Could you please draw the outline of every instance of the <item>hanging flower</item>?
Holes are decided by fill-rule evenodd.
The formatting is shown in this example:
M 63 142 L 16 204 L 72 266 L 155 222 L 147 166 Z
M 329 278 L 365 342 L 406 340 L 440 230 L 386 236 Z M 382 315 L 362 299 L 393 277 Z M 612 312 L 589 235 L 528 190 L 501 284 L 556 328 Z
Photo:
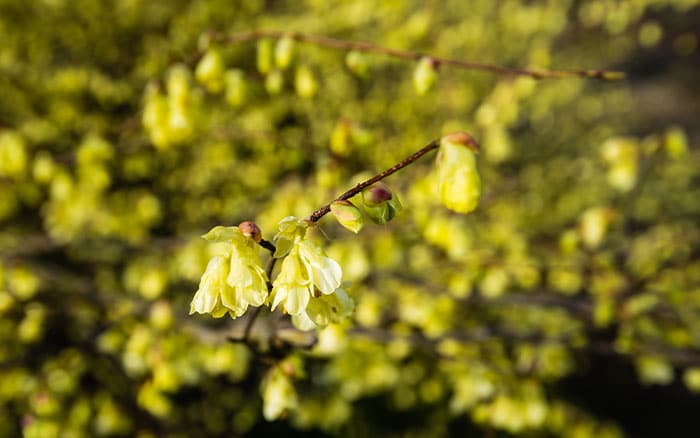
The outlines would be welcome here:
M 225 255 L 215 256 L 209 263 L 206 270 L 201 279 L 200 284 L 191 304 L 190 313 L 209 313 L 218 318 L 228 313 L 232 318 L 236 318 L 244 314 L 249 306 L 261 306 L 268 298 L 267 275 L 259 264 L 258 256 L 253 238 L 245 236 L 238 227 L 224 227 L 218 226 L 202 237 L 213 242 L 224 242 L 231 244 Z
M 270 297 L 273 311 L 281 303 L 286 312 L 292 315 L 297 315 L 305 311 L 312 297 L 316 296 L 316 290 L 325 295 L 332 294 L 341 284 L 342 270 L 336 261 L 324 255 L 322 249 L 312 241 L 305 238 L 307 224 L 291 216 L 280 221 L 280 231 L 276 237 L 277 245 L 276 257 L 287 255 L 282 264 L 281 270 L 274 282 L 272 292 Z
M 299 403 L 297 394 L 290 377 L 282 368 L 282 366 L 274 366 L 268 373 L 262 383 L 263 415 L 267 421 L 273 421 L 298 408 Z
M 478 146 L 469 134 L 462 132 L 457 132 L 445 136 L 441 139 L 440 148 L 437 159 L 437 166 L 439 181 L 439 192 L 443 203 L 447 208 L 460 213 L 467 213 L 473 211 L 478 205 L 481 192 L 481 181 L 476 166 L 476 153 L 478 153 Z
M 222 305 L 221 298 L 222 292 L 229 287 L 226 282 L 229 271 L 229 260 L 223 256 L 216 256 L 209 261 L 205 272 L 202 276 L 199 287 L 191 303 L 190 314 L 196 313 L 210 313 L 213 317 L 218 318 L 227 313 L 228 309 Z

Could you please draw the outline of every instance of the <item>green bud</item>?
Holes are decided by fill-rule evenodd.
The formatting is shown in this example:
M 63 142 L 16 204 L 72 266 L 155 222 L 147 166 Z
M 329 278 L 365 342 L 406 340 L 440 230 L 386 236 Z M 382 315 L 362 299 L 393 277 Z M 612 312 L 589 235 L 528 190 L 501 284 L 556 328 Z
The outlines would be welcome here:
M 41 151 L 36 154 L 33 165 L 33 177 L 36 182 L 43 184 L 48 184 L 51 180 L 56 171 L 56 165 L 51 155 L 45 151 Z
M 413 80 L 415 90 L 418 95 L 424 95 L 434 87 L 437 79 L 437 73 L 436 68 L 438 64 L 436 61 L 428 57 L 422 57 L 419 61 L 414 71 Z
M 615 211 L 607 207 L 592 207 L 581 214 L 579 225 L 579 231 L 582 242 L 588 249 L 595 249 L 601 245 L 605 238 L 609 227 L 616 215 Z
M 363 216 L 358 208 L 349 201 L 345 200 L 333 202 L 330 207 L 331 211 L 337 220 L 342 226 L 356 234 L 361 230 L 364 224 Z
M 439 152 L 436 161 L 439 180 L 439 185 L 438 189 L 443 203 L 447 208 L 460 213 L 468 213 L 474 210 L 478 205 L 481 192 L 481 181 L 476 166 L 476 159 L 475 155 L 478 151 L 478 145 L 469 134 L 462 132 L 456 132 L 445 136 L 441 139 Z
M 696 393 L 700 392 L 700 368 L 696 367 L 692 367 L 686 369 L 683 374 L 683 381 L 686 386 L 691 392 Z
M 284 85 L 284 78 L 280 70 L 273 70 L 266 76 L 265 81 L 265 87 L 268 93 L 272 95 L 280 94 Z
M 682 129 L 676 126 L 671 128 L 666 134 L 664 145 L 665 150 L 669 157 L 676 159 L 680 158 L 686 155 L 688 150 L 688 142 L 687 137 Z
M 190 72 L 186 66 L 182 65 L 176 65 L 169 70 L 167 78 L 166 86 L 168 98 L 171 106 L 188 106 L 190 95 Z
M 199 62 L 195 71 L 195 76 L 196 80 L 206 87 L 211 93 L 217 93 L 221 91 L 223 87 L 223 83 L 222 79 L 224 71 L 224 64 L 222 56 L 219 50 L 215 49 L 209 49 Z
M 310 68 L 305 66 L 301 66 L 297 68 L 295 76 L 295 88 L 298 95 L 303 98 L 312 98 L 316 93 L 318 88 L 318 84 L 314 75 Z
M 262 74 L 267 74 L 272 71 L 273 63 L 273 44 L 272 40 L 268 39 L 260 39 L 257 44 L 257 56 L 256 60 L 257 66 L 258 71 Z
M 601 155 L 603 160 L 607 162 L 610 167 L 608 171 L 607 178 L 609 185 L 616 189 L 624 192 L 628 192 L 636 185 L 639 155 L 639 147 L 637 143 L 634 139 L 622 137 L 618 137 L 607 140 L 601 148 Z
M 0 133 L 0 177 L 6 176 L 12 178 L 18 178 L 23 175 L 27 166 L 28 157 L 27 156 L 25 140 L 18 134 L 11 131 Z
M 159 300 L 151 306 L 149 314 L 149 320 L 152 326 L 160 330 L 166 330 L 172 327 L 173 319 L 173 310 L 170 304 L 165 300 Z
M 367 79 L 369 75 L 369 64 L 367 55 L 359 51 L 353 50 L 348 52 L 345 58 L 345 63 L 347 67 L 352 73 L 358 77 L 363 79 Z
M 281 70 L 285 69 L 292 63 L 294 56 L 294 47 L 295 43 L 293 39 L 289 36 L 285 36 L 278 40 L 275 49 L 275 63 L 277 67 Z
M 350 132 L 353 143 L 361 147 L 367 147 L 371 145 L 374 140 L 374 137 L 371 131 L 360 126 L 353 126 Z
M 342 119 L 337 122 L 333 131 L 331 134 L 330 143 L 330 148 L 333 153 L 344 157 L 349 155 L 350 148 L 349 142 L 352 128 L 351 124 L 347 119 Z
M 247 86 L 245 80 L 243 71 L 239 69 L 232 69 L 226 71 L 224 78 L 226 94 L 226 100 L 232 107 L 240 107 L 245 101 L 247 93 Z
M 362 192 L 362 199 L 365 212 L 372 221 L 377 224 L 383 225 L 395 217 L 393 216 L 403 208 L 397 196 L 389 187 L 382 183 L 377 183 Z

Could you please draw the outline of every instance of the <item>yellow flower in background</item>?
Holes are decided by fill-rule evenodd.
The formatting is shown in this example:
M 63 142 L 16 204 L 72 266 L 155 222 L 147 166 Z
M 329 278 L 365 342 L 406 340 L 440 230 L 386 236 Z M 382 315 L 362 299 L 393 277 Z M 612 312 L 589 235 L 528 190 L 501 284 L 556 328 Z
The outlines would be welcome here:
M 476 166 L 476 154 L 478 150 L 478 145 L 469 134 L 462 132 L 457 132 L 445 136 L 441 139 L 439 152 L 437 157 L 438 187 L 442 203 L 448 208 L 459 213 L 468 213 L 477 208 L 480 197 L 481 191 L 481 181 Z
M 271 368 L 263 382 L 262 386 L 263 408 L 263 415 L 267 421 L 273 421 L 288 412 L 297 409 L 299 404 L 298 397 L 293 385 L 290 377 L 283 371 L 281 366 L 276 366 Z
M 268 298 L 267 275 L 259 264 L 258 256 L 254 240 L 245 236 L 238 227 L 224 227 L 218 226 L 202 237 L 213 242 L 225 242 L 230 244 L 226 255 L 215 256 L 209 263 L 191 304 L 190 314 L 195 313 L 209 313 L 216 317 L 220 317 L 228 312 L 232 318 L 236 318 L 244 314 L 249 306 L 261 306 Z
M 341 284 L 342 270 L 337 262 L 324 254 L 321 248 L 311 240 L 305 239 L 306 229 L 305 223 L 289 216 L 280 222 L 280 231 L 276 237 L 277 243 L 277 249 L 276 258 L 287 254 L 282 264 L 281 270 L 274 282 L 271 296 L 272 310 L 281 304 L 286 312 L 292 315 L 297 315 L 305 311 L 316 289 L 325 295 L 332 294 Z
M 614 210 L 608 207 L 592 207 L 582 213 L 580 217 L 578 230 L 583 244 L 589 249 L 596 249 L 602 244 L 607 234 L 609 227 L 615 218 L 616 214 Z

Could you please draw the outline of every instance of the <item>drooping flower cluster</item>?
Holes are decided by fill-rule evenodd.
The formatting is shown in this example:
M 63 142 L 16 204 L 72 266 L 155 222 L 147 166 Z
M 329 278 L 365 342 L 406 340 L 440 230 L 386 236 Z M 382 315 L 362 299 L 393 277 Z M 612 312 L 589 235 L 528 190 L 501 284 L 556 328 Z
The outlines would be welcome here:
M 230 245 L 225 254 L 216 256 L 209 261 L 207 268 L 201 279 L 199 287 L 191 303 L 190 313 L 209 313 L 216 318 L 224 316 L 227 312 L 233 319 L 239 317 L 245 313 L 249 306 L 262 306 L 268 298 L 267 275 L 259 264 L 259 259 L 254 239 L 243 234 L 238 227 L 227 227 L 217 226 L 202 237 L 212 242 L 226 242 Z
M 444 136 L 441 140 L 439 153 L 437 159 L 437 166 L 439 182 L 438 187 L 442 203 L 448 208 L 459 213 L 468 213 L 477 208 L 481 192 L 481 181 L 476 166 L 476 159 L 475 155 L 478 151 L 478 146 L 469 134 L 462 132 L 458 132 Z
M 324 307 L 315 301 L 327 297 L 337 291 L 341 283 L 342 271 L 338 263 L 329 257 L 325 256 L 321 248 L 314 242 L 306 238 L 307 224 L 294 217 L 287 217 L 280 222 L 279 232 L 276 237 L 277 249 L 275 257 L 286 257 L 282 264 L 281 270 L 274 282 L 270 299 L 273 311 L 279 305 L 288 313 L 294 316 L 305 314 L 310 310 L 320 323 L 323 319 L 316 316 Z M 329 320 L 331 315 L 326 315 Z
M 260 241 L 259 229 L 254 224 L 247 222 L 235 227 L 216 227 L 202 237 L 213 242 L 224 242 L 229 245 L 226 252 L 211 259 L 201 279 L 199 287 L 192 301 L 190 313 L 208 313 L 217 318 L 228 313 L 233 319 L 243 315 L 250 306 L 270 305 L 273 311 L 278 306 L 293 317 L 293 324 L 303 330 L 326 326 L 351 313 L 355 304 L 345 290 L 340 288 L 342 272 L 337 262 L 326 256 L 318 245 L 306 237 L 307 223 L 294 217 L 287 217 L 280 222 L 279 232 L 275 238 L 277 245 L 274 258 L 284 258 L 280 271 L 273 284 L 272 291 L 268 295 L 268 280 L 266 272 L 259 266 L 256 242 Z

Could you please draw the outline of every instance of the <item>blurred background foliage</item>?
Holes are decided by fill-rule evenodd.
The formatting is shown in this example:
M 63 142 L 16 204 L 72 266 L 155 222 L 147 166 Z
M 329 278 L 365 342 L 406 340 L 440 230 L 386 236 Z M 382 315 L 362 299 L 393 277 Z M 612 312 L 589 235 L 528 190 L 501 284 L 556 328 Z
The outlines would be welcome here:
M 677 435 L 694 422 L 700 388 L 700 183 L 699 9 L 697 0 L 307 1 L 0 0 L 0 407 L 0 435 L 37 437 L 242 435 L 277 432 L 379 436 L 509 435 L 595 437 Z M 214 225 L 256 220 L 269 240 L 282 216 L 305 216 L 362 177 L 389 166 L 436 137 L 455 130 L 469 131 L 483 144 L 479 164 L 484 190 L 480 209 L 466 217 L 450 213 L 437 203 L 431 159 L 423 160 L 387 180 L 401 198 L 405 208 L 387 227 L 367 226 L 357 237 L 326 218 L 327 252 L 341 263 L 357 308 L 351 319 L 310 335 L 313 348 L 292 348 L 286 356 L 270 345 L 285 319 L 263 312 L 253 331 L 258 347 L 229 342 L 245 321 L 186 315 L 197 282 L 215 249 L 198 237 Z M 298 43 L 273 64 L 256 51 L 275 53 L 277 41 L 215 46 L 207 39 L 207 31 L 242 32 L 257 29 L 302 31 L 447 57 L 532 68 L 615 68 L 629 72 L 626 81 L 515 78 L 442 66 L 432 91 L 413 83 L 416 62 Z M 289 410 L 281 421 L 264 421 L 261 393 Z M 201 72 L 196 71 L 201 49 L 217 51 Z

